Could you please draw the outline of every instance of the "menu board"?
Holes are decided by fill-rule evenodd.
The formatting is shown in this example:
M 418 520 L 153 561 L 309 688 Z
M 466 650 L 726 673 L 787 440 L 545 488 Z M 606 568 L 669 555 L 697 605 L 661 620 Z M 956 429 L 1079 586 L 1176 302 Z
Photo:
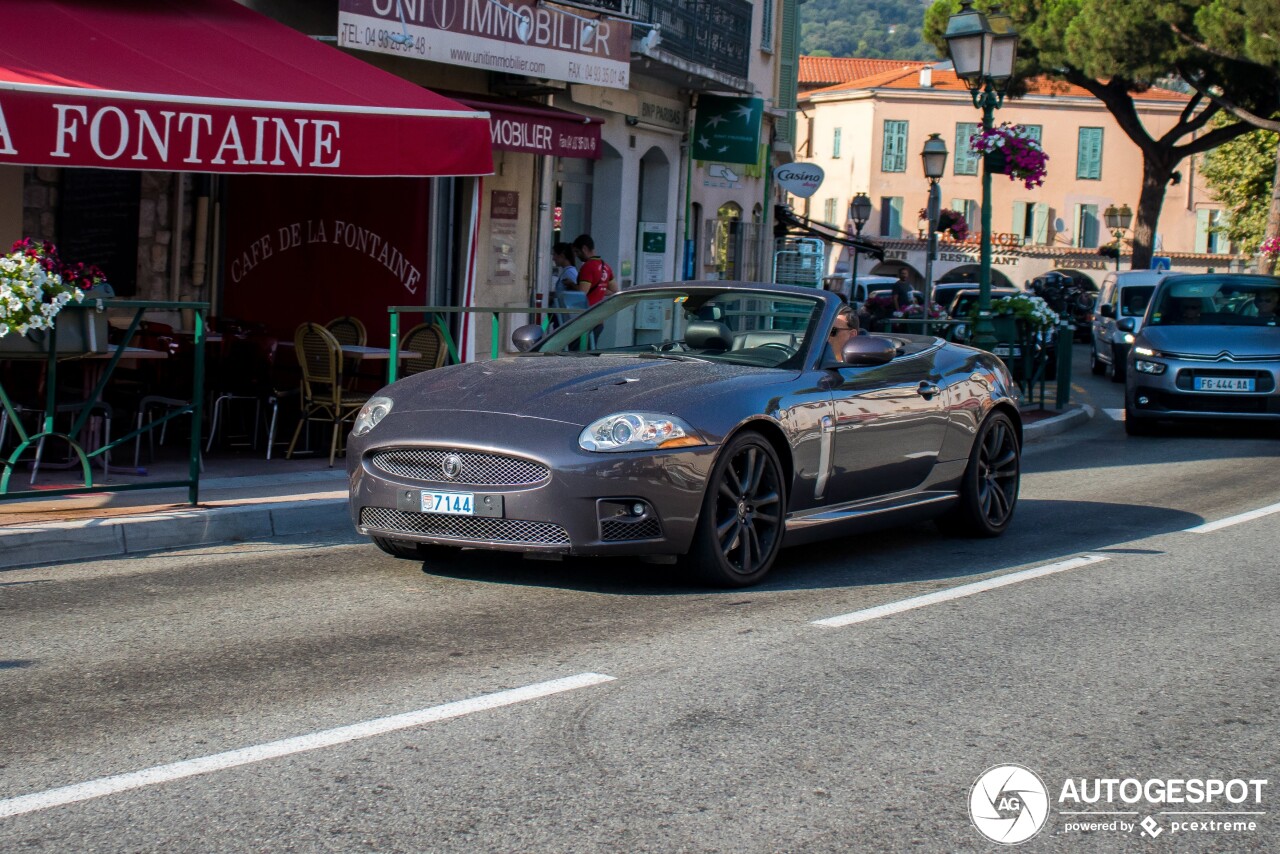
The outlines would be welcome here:
M 69 168 L 61 172 L 61 190 L 57 229 L 59 254 L 65 262 L 93 264 L 101 268 L 118 297 L 132 297 L 136 292 L 139 215 L 141 188 L 141 173 L 136 171 Z

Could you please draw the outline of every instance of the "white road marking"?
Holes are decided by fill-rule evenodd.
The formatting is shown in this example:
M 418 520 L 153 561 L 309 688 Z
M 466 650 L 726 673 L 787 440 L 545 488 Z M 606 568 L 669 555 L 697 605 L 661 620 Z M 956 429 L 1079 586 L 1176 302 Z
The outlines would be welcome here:
M 577 675 L 498 692 L 477 697 L 249 747 L 154 767 L 26 795 L 0 800 L 0 818 L 23 814 L 131 790 L 331 746 L 553 695 L 614 680 L 611 676 L 583 672 Z
M 972 595 L 1016 583 L 1105 561 L 1109 557 L 1102 555 L 1086 555 L 1051 564 L 1012 573 L 919 596 L 812 622 L 812 624 L 829 627 L 842 627 Z
M 1197 533 L 1209 533 L 1220 529 L 1280 512 L 1280 502 L 1255 510 L 1185 529 L 1186 532 Z
M 1125 410 L 1122 408 L 1103 408 L 1103 412 L 1115 421 L 1125 421 Z

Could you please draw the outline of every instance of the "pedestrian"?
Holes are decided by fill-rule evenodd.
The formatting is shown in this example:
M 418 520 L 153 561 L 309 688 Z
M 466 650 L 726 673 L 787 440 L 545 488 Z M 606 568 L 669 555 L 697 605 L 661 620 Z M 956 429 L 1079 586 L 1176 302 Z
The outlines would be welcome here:
M 555 242 L 552 247 L 553 272 L 552 305 L 563 306 L 562 296 L 566 291 L 578 291 L 578 271 L 574 261 L 574 248 L 569 242 Z
M 903 267 L 898 270 L 898 280 L 892 287 L 893 308 L 895 312 L 901 312 L 914 303 L 913 292 L 911 281 L 911 273 L 908 267 Z
M 595 253 L 594 241 L 589 234 L 582 234 L 573 241 L 573 250 L 582 263 L 578 269 L 578 289 L 586 293 L 589 306 L 594 306 L 611 293 L 617 292 L 619 288 L 611 268 L 602 258 Z

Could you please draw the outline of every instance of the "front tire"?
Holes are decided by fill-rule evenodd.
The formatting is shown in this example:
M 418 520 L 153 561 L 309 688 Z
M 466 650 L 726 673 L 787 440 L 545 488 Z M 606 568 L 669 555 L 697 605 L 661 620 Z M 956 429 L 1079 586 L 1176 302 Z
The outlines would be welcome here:
M 978 431 L 962 481 L 959 503 L 945 515 L 938 518 L 937 525 L 943 532 L 951 535 L 971 537 L 996 537 L 1009 526 L 1016 505 L 1020 482 L 1020 448 L 1015 427 L 1010 417 L 1002 412 L 993 412 Z
M 1130 436 L 1147 436 L 1154 435 L 1156 431 L 1156 425 L 1154 420 L 1141 417 L 1134 414 L 1133 410 L 1126 406 L 1125 413 L 1124 426 L 1126 434 Z
M 1105 372 L 1106 368 L 1105 364 L 1098 358 L 1096 342 L 1091 340 L 1090 345 L 1090 370 L 1093 375 L 1101 375 Z
M 732 440 L 722 451 L 710 475 L 692 545 L 685 559 L 686 564 L 703 582 L 720 587 L 745 587 L 759 582 L 771 569 L 781 545 L 786 505 L 781 465 L 772 446 L 758 433 L 743 433 Z
M 418 561 L 424 561 L 429 558 L 436 547 L 415 542 L 396 540 L 375 536 L 371 538 L 373 542 L 381 551 L 395 558 Z

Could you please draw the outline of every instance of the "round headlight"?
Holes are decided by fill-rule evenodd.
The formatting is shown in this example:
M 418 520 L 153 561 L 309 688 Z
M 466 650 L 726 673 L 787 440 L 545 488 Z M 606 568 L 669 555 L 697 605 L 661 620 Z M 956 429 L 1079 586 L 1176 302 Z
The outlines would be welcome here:
M 373 397 L 361 408 L 355 420 L 352 431 L 352 436 L 361 436 L 371 431 L 393 408 L 393 400 L 387 397 Z
M 625 451 L 648 450 L 702 445 L 706 442 L 682 420 L 673 416 L 657 413 L 625 412 L 611 415 L 596 421 L 583 430 L 579 437 L 579 447 L 589 451 Z

